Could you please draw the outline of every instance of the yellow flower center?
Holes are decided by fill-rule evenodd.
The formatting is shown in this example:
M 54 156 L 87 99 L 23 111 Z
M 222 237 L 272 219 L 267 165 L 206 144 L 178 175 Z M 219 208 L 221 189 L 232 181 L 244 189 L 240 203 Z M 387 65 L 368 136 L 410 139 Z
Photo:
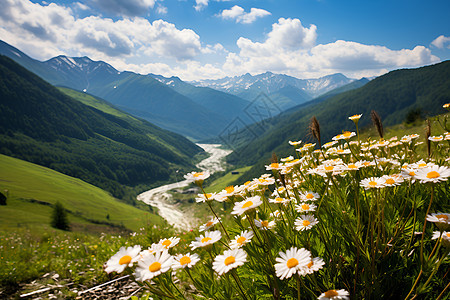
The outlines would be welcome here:
M 414 171 L 412 171 L 408 173 L 408 175 L 413 176 L 415 176 L 416 175 Z
M 224 262 L 225 265 L 227 266 L 233 263 L 235 263 L 235 257 L 231 256 L 230 256 L 226 258 Z
M 331 171 L 335 168 L 332 166 L 326 166 L 325 169 L 327 171 Z
M 201 239 L 202 244 L 203 243 L 206 243 L 211 240 L 213 240 L 209 237 L 205 237 Z
M 364 162 L 364 164 L 363 162 L 364 166 L 369 166 L 370 164 L 370 162 Z
M 309 225 L 310 225 L 310 221 L 307 220 L 303 220 L 302 223 L 304 227 L 305 225 L 305 227 Z
M 314 195 L 310 193 L 309 192 L 306 196 L 307 199 L 313 199 L 314 197 Z
M 149 271 L 152 272 L 156 272 L 160 270 L 161 268 L 161 263 L 157 262 L 153 262 L 149 267 Z
M 246 241 L 246 238 L 242 236 L 237 239 L 237 243 L 241 245 Z
M 234 186 L 229 186 L 225 188 L 225 189 L 227 193 L 231 193 L 234 192 Z
M 203 172 L 198 172 L 196 173 L 195 173 L 192 175 L 196 178 L 202 176 L 203 176 Z
M 208 199 L 213 195 L 210 193 L 206 193 L 205 198 Z
M 338 149 L 337 152 L 339 153 L 343 153 L 345 151 L 342 149 Z
M 428 175 L 426 177 L 430 179 L 437 178 L 441 175 L 439 173 L 435 171 L 432 171 L 426 174 Z
M 377 182 L 373 181 L 371 181 L 370 180 L 369 185 L 373 187 L 376 186 L 377 186 Z
M 128 264 L 130 263 L 132 259 L 131 256 L 127 255 L 123 256 L 119 261 L 120 266 L 121 265 Z
M 442 215 L 444 214 L 440 215 L 436 215 L 437 218 L 440 219 L 448 220 L 448 216 L 446 215 Z
M 388 178 L 386 181 L 386 183 L 391 185 L 395 183 L 395 180 L 391 178 Z
M 273 168 L 279 168 L 279 164 L 277 163 L 271 163 L 270 167 Z
M 312 261 L 308 263 L 307 266 L 309 268 L 310 268 L 314 265 L 313 261 Z
M 253 205 L 253 202 L 252 201 L 248 201 L 241 207 L 243 208 L 247 208 Z
M 209 227 L 213 225 L 213 221 L 210 221 L 206 223 L 206 226 Z
M 275 200 L 277 201 L 275 202 L 282 202 L 283 200 L 283 198 L 279 197 L 278 196 Z
M 419 168 L 423 168 L 427 166 L 427 164 L 423 163 L 422 163 L 418 165 Z
M 292 268 L 298 265 L 298 260 L 294 258 L 290 258 L 287 262 L 286 264 L 288 268 Z
M 269 225 L 269 222 L 266 220 L 262 221 L 261 222 L 261 226 L 266 227 L 270 226 Z
M 358 167 L 354 164 L 350 164 L 349 166 L 348 164 L 348 168 L 352 169 L 356 169 Z
M 347 138 L 351 136 L 351 132 L 347 132 L 349 131 L 345 132 L 344 131 L 343 136 Z
M 252 182 L 250 181 L 248 181 L 244 183 L 244 185 L 248 185 Z
M 447 235 L 446 236 L 450 238 L 450 232 L 449 232 L 445 234 Z
M 260 178 L 259 181 L 260 183 L 264 183 L 268 181 L 267 180 L 263 178 Z
M 325 297 L 329 298 L 334 297 L 340 295 L 335 291 L 337 290 L 330 290 L 324 293 L 325 295 Z
M 183 256 L 180 260 L 180 265 L 185 265 L 190 263 L 191 261 L 190 257 L 186 256 Z
M 309 210 L 310 206 L 307 204 L 302 204 L 301 207 L 303 210 Z

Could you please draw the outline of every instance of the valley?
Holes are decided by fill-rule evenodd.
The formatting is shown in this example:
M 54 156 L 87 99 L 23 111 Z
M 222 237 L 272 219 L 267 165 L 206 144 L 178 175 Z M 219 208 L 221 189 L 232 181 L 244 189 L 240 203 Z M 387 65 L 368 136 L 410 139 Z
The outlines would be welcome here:
M 137 196 L 137 200 L 141 201 L 158 209 L 158 215 L 165 219 L 169 224 L 177 228 L 186 230 L 198 225 L 198 220 L 194 219 L 193 216 L 179 209 L 177 204 L 172 204 L 173 195 L 166 192 L 176 189 L 181 189 L 191 184 L 186 180 L 180 180 L 180 181 L 158 187 L 142 193 Z M 225 170 L 224 165 L 224 158 L 232 151 L 221 149 L 219 144 L 198 144 L 198 146 L 204 149 L 209 156 L 197 164 L 196 167 L 201 171 L 207 171 L 213 174 L 216 172 Z M 183 174 L 179 174 L 182 179 Z

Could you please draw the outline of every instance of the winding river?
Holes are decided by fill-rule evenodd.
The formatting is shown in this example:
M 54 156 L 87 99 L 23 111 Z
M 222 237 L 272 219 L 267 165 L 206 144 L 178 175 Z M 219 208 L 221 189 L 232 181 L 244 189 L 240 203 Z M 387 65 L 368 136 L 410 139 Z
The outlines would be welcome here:
M 188 229 L 192 227 L 191 218 L 173 204 L 171 204 L 172 196 L 167 191 L 188 186 L 190 183 L 185 180 L 161 186 L 144 192 L 137 196 L 137 200 L 141 201 L 158 209 L 158 214 L 166 220 L 167 222 L 175 227 L 180 228 Z M 203 160 L 196 165 L 201 171 L 208 171 L 212 174 L 218 171 L 224 171 L 223 162 L 223 158 L 233 151 L 220 149 L 221 144 L 196 144 L 205 150 L 209 155 L 209 157 Z

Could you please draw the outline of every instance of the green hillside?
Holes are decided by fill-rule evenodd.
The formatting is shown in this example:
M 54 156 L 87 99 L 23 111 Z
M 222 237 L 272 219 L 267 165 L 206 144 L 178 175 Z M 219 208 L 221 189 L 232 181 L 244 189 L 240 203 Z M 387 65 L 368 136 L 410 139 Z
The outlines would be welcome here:
M 85 105 L 69 97 L 6 57 L 0 55 L 0 153 L 29 161 L 81 179 L 108 191 L 118 198 L 126 198 L 131 202 L 135 200 L 130 195 L 130 187 L 143 186 L 153 186 L 171 179 L 177 169 L 187 171 L 194 168 L 192 157 L 203 150 L 182 136 L 163 130 L 149 123 L 128 120 Z
M 103 190 L 76 178 L 65 175 L 44 167 L 0 154 L 0 191 L 8 195 L 7 206 L 0 206 L 0 230 L 6 230 L 20 227 L 35 230 L 48 228 L 53 205 L 58 201 L 69 211 L 69 219 L 73 229 L 91 231 L 97 227 L 107 231 L 109 227 L 122 225 L 131 230 L 137 230 L 148 222 L 161 224 L 163 220 L 159 217 L 119 201 Z
M 327 141 L 344 130 L 354 130 L 354 124 L 347 118 L 354 114 L 364 114 L 359 125 L 363 128 L 371 125 L 370 113 L 373 109 L 378 112 L 385 126 L 402 123 L 410 111 L 419 110 L 424 117 L 436 115 L 444 112 L 442 105 L 450 101 L 450 60 L 435 65 L 414 69 L 397 70 L 377 78 L 357 89 L 342 93 L 318 102 L 314 101 L 301 106 L 295 111 L 283 114 L 263 124 L 267 130 L 259 135 L 250 143 L 241 146 L 228 157 L 228 162 L 237 166 L 257 165 L 243 175 L 243 179 L 262 173 L 264 164 L 270 161 L 273 151 L 280 157 L 290 154 L 292 149 L 288 142 L 290 140 L 302 140 L 306 142 L 314 142 L 309 132 L 308 127 L 311 118 L 315 115 L 321 126 L 322 141 Z

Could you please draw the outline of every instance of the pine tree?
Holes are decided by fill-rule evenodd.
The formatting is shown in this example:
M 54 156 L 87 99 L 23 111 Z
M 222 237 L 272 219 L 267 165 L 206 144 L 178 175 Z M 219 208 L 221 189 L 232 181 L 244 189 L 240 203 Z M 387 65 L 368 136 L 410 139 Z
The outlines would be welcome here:
M 67 213 L 65 209 L 62 204 L 59 201 L 54 205 L 53 210 L 51 222 L 51 226 L 55 228 L 68 231 L 69 229 L 70 231 L 70 225 L 68 219 Z

